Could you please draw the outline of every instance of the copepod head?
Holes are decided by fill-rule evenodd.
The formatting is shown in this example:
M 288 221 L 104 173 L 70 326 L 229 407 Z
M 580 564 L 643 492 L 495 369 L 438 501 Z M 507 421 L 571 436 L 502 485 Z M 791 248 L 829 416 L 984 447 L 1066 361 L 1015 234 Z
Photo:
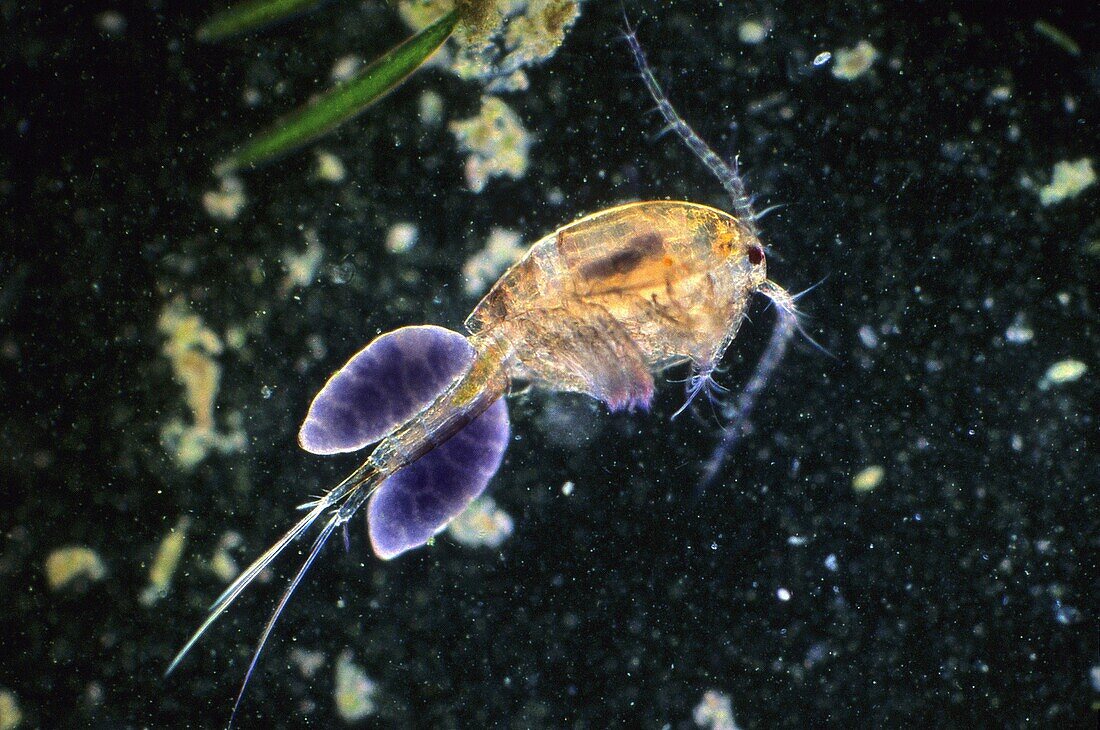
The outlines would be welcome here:
M 763 245 L 753 231 L 734 216 L 723 213 L 722 226 L 714 240 L 714 251 L 724 260 L 736 265 L 740 264 L 750 271 L 754 279 L 759 278 L 761 282 L 766 278 L 766 258 Z

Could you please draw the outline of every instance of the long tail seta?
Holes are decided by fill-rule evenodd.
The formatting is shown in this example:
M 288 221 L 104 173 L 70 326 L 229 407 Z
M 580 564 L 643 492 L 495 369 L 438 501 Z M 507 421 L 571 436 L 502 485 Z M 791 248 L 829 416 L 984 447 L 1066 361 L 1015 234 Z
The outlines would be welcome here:
M 405 327 L 376 338 L 331 377 L 313 401 L 299 433 L 299 444 L 311 453 L 332 454 L 355 451 L 381 440 L 368 460 L 324 496 L 299 507 L 308 512 L 230 584 L 212 604 L 207 616 L 169 665 L 165 675 L 172 673 L 215 621 L 286 548 L 303 537 L 318 520 L 325 520 L 299 569 L 288 584 L 259 638 L 234 705 L 231 724 L 263 649 L 290 598 L 334 532 L 347 524 L 366 503 L 369 535 L 374 552 L 385 560 L 426 543 L 482 493 L 501 463 L 510 433 L 504 395 L 508 386 L 504 365 L 510 352 L 500 343 L 487 338 L 470 340 L 456 332 L 433 326 Z

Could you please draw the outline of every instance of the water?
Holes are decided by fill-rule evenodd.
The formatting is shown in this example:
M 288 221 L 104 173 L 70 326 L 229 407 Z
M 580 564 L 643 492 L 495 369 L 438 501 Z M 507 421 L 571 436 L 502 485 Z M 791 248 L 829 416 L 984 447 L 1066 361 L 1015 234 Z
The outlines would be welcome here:
M 917 16 L 863 2 L 833 12 L 804 4 L 634 3 L 640 38 L 674 105 L 720 153 L 738 152 L 759 206 L 785 204 L 762 222 L 772 275 L 795 291 L 825 280 L 801 301 L 812 336 L 834 355 L 797 345 L 759 404 L 749 433 L 715 485 L 695 501 L 691 485 L 717 434 L 709 406 L 671 422 L 683 385 L 663 383 L 651 415 L 613 415 L 566 397 L 521 393 L 510 404 L 516 438 L 490 488 L 513 530 L 497 548 L 466 546 L 443 532 L 431 546 L 386 563 L 372 558 L 359 520 L 346 554 L 334 540 L 287 610 L 243 704 L 240 725 L 293 727 L 339 722 L 340 707 L 369 707 L 376 727 L 692 727 L 704 698 L 743 726 L 1079 723 L 1096 701 L 1097 512 L 1094 490 L 1097 383 L 1097 185 L 1051 206 L 1041 204 L 1056 163 L 1096 156 L 1095 17 L 1042 16 L 1083 45 L 1078 57 L 1036 32 L 1031 14 L 982 17 L 926 5 Z M 220 188 L 208 170 L 233 143 L 316 91 L 338 57 L 380 51 L 407 33 L 383 3 L 329 3 L 322 10 L 243 40 L 203 47 L 191 37 L 206 8 L 120 10 L 125 28 L 82 5 L 56 10 L 8 8 L 0 178 L 5 247 L 0 255 L 0 427 L 6 500 L 0 561 L 0 687 L 19 706 L 25 727 L 223 725 L 253 643 L 290 568 L 284 563 L 249 593 L 168 681 L 160 673 L 227 579 L 291 523 L 295 508 L 354 468 L 354 458 L 307 456 L 293 440 L 311 397 L 332 370 L 380 331 L 423 322 L 458 328 L 473 304 L 460 271 L 499 226 L 532 241 L 575 217 L 630 199 L 672 197 L 725 207 L 722 189 L 673 138 L 663 138 L 623 43 L 619 4 L 590 3 L 558 56 L 530 74 L 530 91 L 504 96 L 534 137 L 527 175 L 470 192 L 448 122 L 477 113 L 477 88 L 436 71 L 423 72 L 352 125 L 310 149 L 240 178 L 245 198 L 234 220 L 212 217 L 203 196 Z M 772 314 L 760 303 L 734 343 L 718 381 L 737 391 L 766 340 Z M 54 589 L 47 583 L 47 557 L 70 546 L 92 548 L 101 568 Z M 878 51 L 867 72 L 848 80 L 812 60 L 864 41 Z M 149 572 L 169 534 L 183 536 L 179 565 L 161 592 Z M 443 98 L 443 124 L 429 127 L 412 121 L 426 90 Z M 159 325 L 166 310 L 199 316 L 201 327 L 170 339 Z M 402 221 L 417 226 L 415 246 L 388 252 L 386 231 Z M 1076 380 L 1040 385 L 1051 366 L 1071 359 L 1087 366 Z M 218 372 L 217 396 L 187 402 L 181 376 L 206 384 Z M 319 150 L 341 160 L 343 180 L 318 178 Z M 754 45 L 735 40 L 747 19 L 769 29 Z M 883 469 L 873 489 L 855 490 L 852 479 L 870 466 Z M 336 693 L 341 688 L 371 687 L 370 701 Z

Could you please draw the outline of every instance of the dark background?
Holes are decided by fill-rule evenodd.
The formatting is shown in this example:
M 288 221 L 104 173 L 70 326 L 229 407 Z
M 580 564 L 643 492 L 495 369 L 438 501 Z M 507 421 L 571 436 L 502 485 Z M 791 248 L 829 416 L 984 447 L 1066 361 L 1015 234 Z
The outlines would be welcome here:
M 713 417 L 668 419 L 682 400 L 681 385 L 664 384 L 651 415 L 612 415 L 578 397 L 533 393 L 512 400 L 515 439 L 491 492 L 517 523 L 499 551 L 466 549 L 448 538 L 387 564 L 372 558 L 362 529 L 353 530 L 350 553 L 331 545 L 288 608 L 246 697 L 239 724 L 289 727 L 332 722 L 334 658 L 347 647 L 381 688 L 378 726 L 489 727 L 692 727 L 691 710 L 709 688 L 729 694 L 740 726 L 943 724 L 1094 726 L 1097 654 L 1097 252 L 1099 187 L 1045 209 L 1020 179 L 1046 183 L 1055 162 L 1097 156 L 1097 14 L 1057 7 L 1037 15 L 992 4 L 951 9 L 943 3 L 627 3 L 651 60 L 677 108 L 725 156 L 738 150 L 760 205 L 785 204 L 763 223 L 772 277 L 795 292 L 825 280 L 802 300 L 811 333 L 835 358 L 799 343 L 760 402 L 752 432 L 702 500 L 692 499 L 694 476 L 717 436 Z M 478 88 L 431 69 L 320 145 L 345 161 L 349 178 L 336 186 L 312 178 L 312 150 L 243 175 L 249 204 L 233 223 L 212 221 L 200 204 L 215 159 L 245 135 L 325 86 L 333 60 L 351 51 L 370 58 L 408 33 L 380 2 L 331 2 L 317 12 L 247 38 L 209 47 L 192 38 L 214 3 L 4 3 L 0 66 L 0 398 L 0 464 L 4 496 L 0 558 L 0 686 L 15 692 L 28 726 L 216 726 L 225 722 L 249 653 L 295 556 L 277 564 L 277 581 L 251 589 L 170 679 L 160 676 L 221 585 L 202 565 L 226 530 L 241 532 L 240 562 L 261 551 L 292 522 L 294 506 L 338 481 L 356 458 L 312 458 L 294 444 L 299 418 L 327 375 L 377 332 L 419 322 L 458 327 L 475 302 L 462 292 L 460 267 L 496 225 L 519 229 L 531 240 L 580 215 L 628 200 L 672 196 L 725 207 L 721 188 L 675 139 L 655 139 L 660 125 L 620 40 L 620 4 L 591 0 L 559 55 L 531 73 L 531 90 L 507 97 L 536 137 L 528 176 L 469 193 L 451 134 L 415 122 L 419 93 L 434 88 L 452 120 L 477 109 Z M 181 471 L 158 441 L 163 423 L 186 412 L 155 325 L 163 305 L 181 295 L 215 332 L 246 325 L 247 347 L 221 355 L 220 426 L 229 410 L 243 413 L 248 449 Z M 192 518 L 184 560 L 167 597 L 149 608 L 138 602 L 158 541 L 185 514 Z M 42 565 L 51 550 L 71 543 L 95 547 L 109 570 L 105 580 L 50 592 Z M 737 389 L 765 341 L 772 316 L 759 303 L 728 355 L 721 382 Z M 302 250 L 305 228 L 315 229 L 326 254 L 313 285 L 282 291 L 284 249 Z M 810 61 L 865 38 L 883 54 L 865 77 L 847 83 Z M 399 219 L 418 222 L 421 242 L 405 257 L 384 252 L 384 231 Z M 1077 382 L 1039 390 L 1046 368 L 1067 357 L 1090 368 Z M 325 668 L 309 681 L 287 659 L 294 645 L 325 653 Z M 1033 30 L 1039 16 L 1084 44 L 1076 58 Z M 753 47 L 737 41 L 737 26 L 747 18 L 771 20 L 768 40 Z M 883 483 L 868 495 L 852 490 L 852 475 L 874 463 L 886 467 Z M 111 37 L 94 20 L 106 8 L 123 12 L 126 32 Z M 1030 343 L 1010 344 L 1004 333 L 1019 316 L 1035 331 Z M 241 100 L 249 84 L 265 92 L 255 110 Z M 592 434 L 580 445 L 564 432 L 580 423 Z M 990 100 L 998 85 L 1012 87 L 1008 101 Z M 860 327 L 876 332 L 875 348 L 861 342 Z

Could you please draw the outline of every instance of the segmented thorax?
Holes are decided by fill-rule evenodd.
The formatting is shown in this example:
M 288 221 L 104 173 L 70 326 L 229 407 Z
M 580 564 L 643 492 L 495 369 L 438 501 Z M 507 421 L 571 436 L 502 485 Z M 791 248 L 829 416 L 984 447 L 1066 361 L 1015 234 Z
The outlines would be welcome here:
M 615 358 L 637 356 L 648 371 L 690 359 L 702 365 L 718 358 L 736 331 L 749 295 L 766 280 L 763 252 L 758 240 L 736 219 L 723 211 L 689 202 L 657 201 L 626 204 L 587 216 L 542 239 L 500 279 L 467 319 L 467 327 L 474 333 L 492 331 L 511 342 L 517 362 L 517 374 L 560 388 L 587 391 L 576 383 L 561 382 L 585 346 L 605 349 Z

